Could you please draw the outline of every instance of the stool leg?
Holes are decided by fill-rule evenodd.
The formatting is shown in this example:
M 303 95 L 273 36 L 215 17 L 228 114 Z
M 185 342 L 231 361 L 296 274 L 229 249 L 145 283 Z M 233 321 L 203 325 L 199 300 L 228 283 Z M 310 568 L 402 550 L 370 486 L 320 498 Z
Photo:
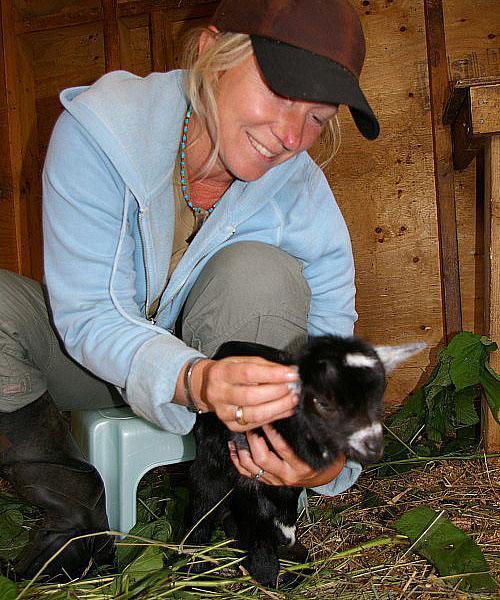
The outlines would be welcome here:
M 119 508 L 120 506 L 119 519 L 119 531 L 127 533 L 135 526 L 137 517 L 136 508 L 137 491 L 139 482 L 142 477 L 143 473 L 131 472 L 121 467 L 120 472 Z

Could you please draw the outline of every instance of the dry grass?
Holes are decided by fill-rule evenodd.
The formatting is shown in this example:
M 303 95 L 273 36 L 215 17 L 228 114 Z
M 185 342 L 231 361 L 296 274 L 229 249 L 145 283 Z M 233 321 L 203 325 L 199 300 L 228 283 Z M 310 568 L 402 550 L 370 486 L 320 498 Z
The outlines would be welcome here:
M 305 598 L 330 599 L 404 599 L 469 598 L 473 596 L 457 590 L 438 576 L 427 561 L 408 551 L 408 543 L 396 535 L 390 526 L 402 513 L 413 507 L 424 506 L 443 511 L 452 522 L 472 536 L 484 553 L 492 574 L 498 575 L 500 551 L 500 458 L 430 462 L 415 470 L 382 478 L 374 472 L 364 472 L 353 490 L 334 498 L 314 496 L 310 498 L 309 520 L 305 514 L 301 516 L 299 538 L 310 550 L 310 560 L 314 573 L 296 590 L 288 593 L 257 588 L 249 579 L 234 569 L 221 568 L 216 581 L 204 576 L 189 580 L 189 576 L 162 569 L 144 580 L 139 589 L 133 584 L 127 593 L 113 591 L 112 577 L 95 580 L 89 585 L 82 582 L 61 586 L 31 586 L 22 593 L 22 598 L 81 598 L 87 600 L 110 598 L 136 598 L 156 600 L 160 598 L 272 598 L 276 600 Z M 215 559 L 222 566 L 235 558 L 220 552 Z M 486 598 L 498 597 L 490 594 L 475 597 Z
M 335 552 L 358 545 L 367 540 L 394 535 L 389 525 L 405 511 L 418 506 L 427 506 L 437 511 L 444 510 L 451 521 L 470 535 L 483 551 L 493 574 L 498 574 L 500 554 L 500 458 L 485 460 L 453 461 L 429 463 L 423 468 L 387 478 L 378 477 L 369 472 L 363 474 L 354 489 L 336 498 L 315 497 L 310 503 L 314 514 L 320 517 L 312 523 L 303 522 L 301 540 L 310 548 L 313 559 L 326 558 Z M 416 598 L 425 600 L 433 598 L 467 598 L 463 592 L 455 591 L 438 578 L 427 561 L 407 552 L 407 547 L 389 546 L 367 550 L 337 566 L 329 582 L 324 580 L 318 589 L 304 594 L 303 598 Z

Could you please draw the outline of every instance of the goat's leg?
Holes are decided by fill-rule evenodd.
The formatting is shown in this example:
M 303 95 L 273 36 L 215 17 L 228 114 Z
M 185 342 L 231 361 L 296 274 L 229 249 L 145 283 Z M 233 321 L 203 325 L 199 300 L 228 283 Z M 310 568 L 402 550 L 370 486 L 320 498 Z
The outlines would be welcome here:
M 226 501 L 214 509 L 217 504 L 225 495 L 229 491 L 228 482 L 224 480 L 214 477 L 207 481 L 205 474 L 197 469 L 193 469 L 190 475 L 190 504 L 188 516 L 188 532 L 194 527 L 193 531 L 189 535 L 186 541 L 188 545 L 202 546 L 210 544 L 211 538 L 214 530 L 221 518 Z M 194 563 L 189 567 L 190 572 L 200 573 L 205 571 L 213 566 L 210 562 L 204 561 Z
M 217 523 L 220 521 L 222 513 L 222 507 L 218 506 L 214 509 L 217 504 L 225 495 L 230 490 L 220 482 L 212 480 L 210 482 L 202 481 L 200 486 L 192 485 L 191 490 L 191 496 L 189 516 L 188 520 L 189 528 L 195 527 L 188 537 L 187 542 L 191 545 L 202 545 L 210 543 L 211 537 Z
M 279 561 L 277 551 L 278 542 L 272 520 L 266 510 L 269 506 L 268 502 L 258 494 L 252 494 L 246 490 L 240 494 L 235 493 L 231 501 L 232 514 L 237 527 L 237 545 L 248 554 L 243 564 L 254 579 L 263 585 L 272 588 L 276 588 L 279 569 Z
M 296 541 L 296 523 L 298 514 L 298 500 L 301 490 L 300 488 L 288 487 L 279 487 L 267 486 L 262 490 L 267 499 L 274 507 L 274 517 L 273 522 L 277 532 L 278 542 L 280 546 L 293 547 Z
M 254 579 L 261 584 L 270 588 L 276 588 L 278 584 L 279 562 L 276 543 L 270 535 L 270 522 L 266 524 L 262 523 L 263 527 L 259 527 L 256 532 L 252 527 L 248 527 L 241 535 L 240 541 L 242 546 L 247 552 L 247 556 L 243 564 Z

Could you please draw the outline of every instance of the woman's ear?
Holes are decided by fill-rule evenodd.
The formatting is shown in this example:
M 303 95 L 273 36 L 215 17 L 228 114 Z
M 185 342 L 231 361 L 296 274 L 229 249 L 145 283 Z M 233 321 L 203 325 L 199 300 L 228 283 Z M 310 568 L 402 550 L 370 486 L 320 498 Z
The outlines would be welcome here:
M 199 40 L 199 55 L 200 55 L 215 42 L 216 36 L 220 31 L 213 25 L 209 25 L 208 28 L 204 28 L 200 35 Z

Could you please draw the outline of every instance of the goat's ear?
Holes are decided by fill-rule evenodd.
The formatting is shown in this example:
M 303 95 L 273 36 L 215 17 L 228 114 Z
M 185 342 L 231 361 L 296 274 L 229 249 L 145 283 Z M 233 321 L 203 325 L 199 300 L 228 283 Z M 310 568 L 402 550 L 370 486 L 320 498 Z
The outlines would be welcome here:
M 413 343 L 394 346 L 375 346 L 374 348 L 383 364 L 386 371 L 388 373 L 394 370 L 395 368 L 415 354 L 423 350 L 428 345 L 424 342 L 416 342 L 418 343 Z

